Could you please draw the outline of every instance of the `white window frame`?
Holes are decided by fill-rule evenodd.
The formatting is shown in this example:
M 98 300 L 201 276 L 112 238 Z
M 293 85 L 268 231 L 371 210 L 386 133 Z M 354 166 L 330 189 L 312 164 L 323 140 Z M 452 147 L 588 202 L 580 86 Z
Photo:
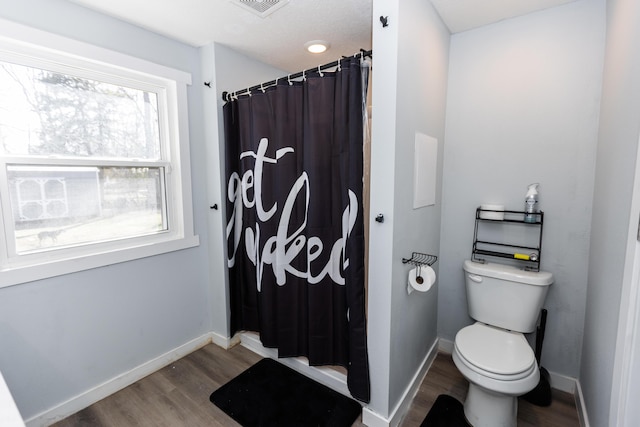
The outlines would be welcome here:
M 160 87 L 159 102 L 166 102 L 166 109 L 159 108 L 161 130 L 167 142 L 162 157 L 166 164 L 166 187 L 168 230 L 162 233 L 21 255 L 13 255 L 13 223 L 6 172 L 7 164 L 12 164 L 18 157 L 0 155 L 0 288 L 4 287 L 184 249 L 199 246 L 199 236 L 194 235 L 188 121 L 187 86 L 191 84 L 191 77 L 189 73 L 29 27 L 6 20 L 0 19 L 0 59 L 17 58 L 25 65 L 46 63 L 60 70 L 77 70 L 83 78 L 91 76 L 98 79 L 107 75 L 110 82 L 114 82 L 114 78 L 125 81 L 135 81 L 140 88 L 140 82 L 157 92 Z M 65 161 L 44 155 L 41 159 L 28 158 L 31 164 L 57 165 Z M 105 166 L 105 161 L 96 161 L 96 165 Z M 109 165 L 118 166 L 118 161 L 109 161 Z M 137 165 L 144 167 L 146 162 L 140 161 Z M 164 109 L 166 117 L 161 116 Z

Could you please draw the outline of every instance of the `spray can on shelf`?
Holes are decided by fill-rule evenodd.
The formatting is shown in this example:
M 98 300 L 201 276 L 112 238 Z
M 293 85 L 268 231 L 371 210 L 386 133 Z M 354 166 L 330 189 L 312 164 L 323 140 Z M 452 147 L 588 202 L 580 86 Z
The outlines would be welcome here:
M 524 221 L 527 222 L 533 223 L 537 221 L 538 203 L 538 193 L 537 189 L 540 183 L 529 184 L 527 193 L 525 199 L 525 212 Z

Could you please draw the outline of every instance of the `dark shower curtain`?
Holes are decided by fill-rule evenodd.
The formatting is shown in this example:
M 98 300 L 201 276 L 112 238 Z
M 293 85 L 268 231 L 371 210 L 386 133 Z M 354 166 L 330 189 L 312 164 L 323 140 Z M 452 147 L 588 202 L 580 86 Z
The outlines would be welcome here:
M 350 392 L 357 399 L 368 403 L 370 396 L 366 335 L 364 270 L 364 236 L 362 194 L 363 184 L 363 110 L 366 79 L 362 77 L 360 57 L 340 60 L 340 68 L 335 72 L 309 73 L 303 82 L 293 82 L 283 79 L 276 86 L 227 102 L 224 107 L 226 148 L 227 218 L 227 239 L 232 333 L 242 330 L 257 331 L 264 346 L 278 349 L 279 357 L 307 356 L 310 365 L 341 365 L 348 369 L 347 381 Z

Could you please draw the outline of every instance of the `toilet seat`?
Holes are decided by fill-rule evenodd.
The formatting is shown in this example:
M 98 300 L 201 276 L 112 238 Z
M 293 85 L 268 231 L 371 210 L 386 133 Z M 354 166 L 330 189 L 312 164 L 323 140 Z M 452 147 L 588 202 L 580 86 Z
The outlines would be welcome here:
M 526 340 L 523 334 L 498 328 L 478 322 L 462 329 L 457 333 L 454 343 L 456 351 L 462 362 L 481 375 L 501 381 L 512 381 L 525 378 L 538 368 L 533 351 Z

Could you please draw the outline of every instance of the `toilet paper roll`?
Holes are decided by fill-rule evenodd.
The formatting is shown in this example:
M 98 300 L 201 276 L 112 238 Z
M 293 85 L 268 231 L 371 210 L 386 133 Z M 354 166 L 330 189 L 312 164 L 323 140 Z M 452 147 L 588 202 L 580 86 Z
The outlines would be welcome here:
M 435 271 L 431 267 L 427 266 L 423 266 L 417 267 L 409 271 L 407 291 L 409 295 L 415 290 L 422 292 L 426 292 L 432 287 L 435 282 L 436 276 Z
M 500 220 L 504 220 L 504 214 L 505 206 L 496 204 L 481 204 L 480 207 L 481 211 L 480 212 L 480 218 L 485 219 Z

